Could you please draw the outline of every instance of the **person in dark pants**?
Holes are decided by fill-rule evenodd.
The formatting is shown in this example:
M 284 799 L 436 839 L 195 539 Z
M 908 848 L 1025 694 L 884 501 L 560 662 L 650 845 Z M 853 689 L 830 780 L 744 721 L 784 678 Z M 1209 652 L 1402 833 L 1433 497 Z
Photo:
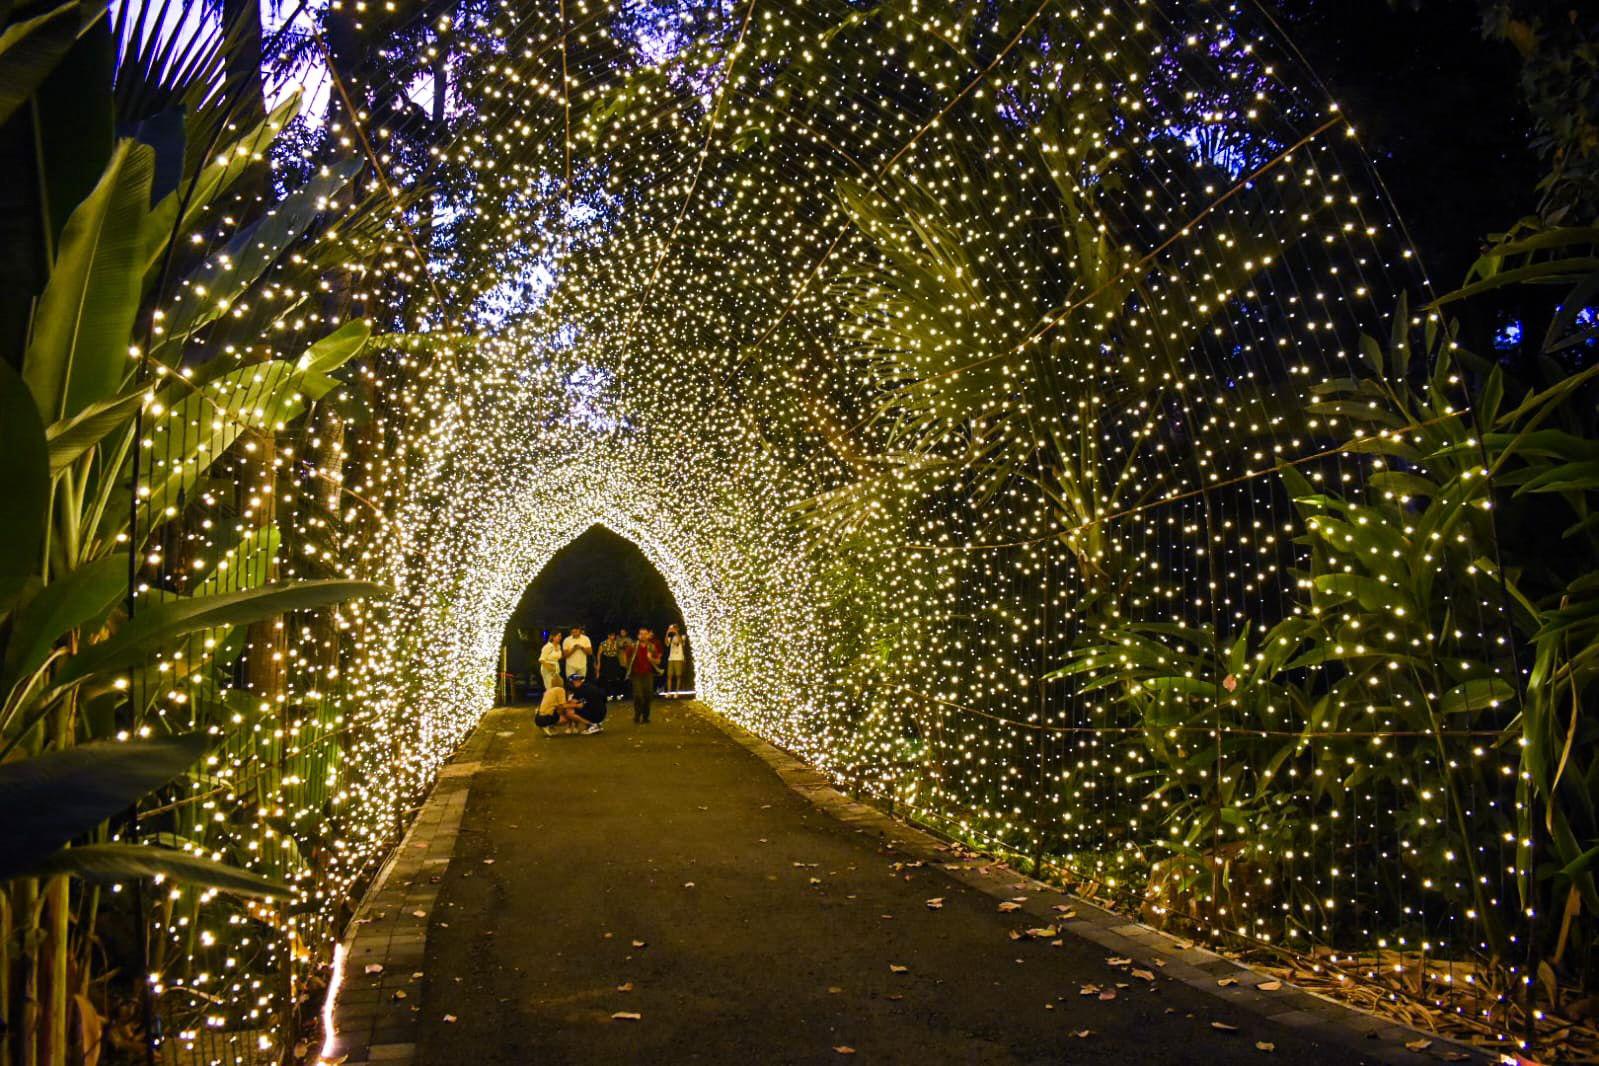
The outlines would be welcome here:
M 583 732 L 587 735 L 600 734 L 608 710 L 606 694 L 603 686 L 597 681 L 588 681 L 583 674 L 573 674 L 569 679 L 571 687 L 571 702 L 575 715 L 584 726 Z
M 660 656 L 652 639 L 651 631 L 647 628 L 639 628 L 638 639 L 633 645 L 627 661 L 628 671 L 632 685 L 635 724 L 648 724 L 655 685 L 655 678 L 660 665 Z

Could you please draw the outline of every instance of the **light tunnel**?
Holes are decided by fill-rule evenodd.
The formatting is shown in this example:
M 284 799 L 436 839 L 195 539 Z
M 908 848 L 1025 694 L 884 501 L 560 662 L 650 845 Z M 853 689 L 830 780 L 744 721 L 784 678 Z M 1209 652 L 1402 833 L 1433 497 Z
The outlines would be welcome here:
M 296 520 L 321 539 L 280 565 L 380 582 L 393 595 L 282 638 L 282 691 L 253 701 L 250 729 L 300 736 L 293 713 L 315 717 L 334 753 L 268 799 L 340 842 L 336 863 L 293 871 L 326 926 L 491 704 L 501 634 L 522 590 L 560 548 L 596 523 L 637 544 L 672 587 L 697 653 L 701 695 L 714 711 L 795 752 L 865 799 L 1161 926 L 1254 950 L 1511 960 L 1534 934 L 1529 839 L 1542 839 L 1523 745 L 1518 652 L 1476 402 L 1490 366 L 1464 349 L 1357 134 L 1279 33 L 1248 2 L 835 0 L 501 0 L 444 6 L 313 4 L 322 57 L 296 75 L 322 91 L 270 100 L 282 137 L 230 149 L 269 166 L 272 180 L 205 215 L 191 238 L 209 284 L 240 261 L 231 219 L 267 190 L 301 196 L 307 220 L 266 274 L 274 288 L 196 316 L 207 285 L 186 283 L 147 321 L 190 324 L 172 351 L 204 341 L 250 372 L 261 347 L 299 360 L 300 383 L 328 389 L 306 422 L 277 424 L 276 468 L 232 464 L 231 496 L 272 498 L 332 479 L 358 502 Z M 150 426 L 134 504 L 141 537 L 183 517 L 183 443 L 210 430 L 185 408 Z M 246 505 L 142 564 L 159 591 L 231 549 L 228 523 L 266 520 Z M 337 377 L 313 369 L 308 345 L 345 315 L 374 335 Z M 158 713 L 195 717 L 210 703 L 173 688 Z M 226 415 L 248 414 L 263 376 L 238 378 Z M 271 834 L 264 814 L 228 840 Z

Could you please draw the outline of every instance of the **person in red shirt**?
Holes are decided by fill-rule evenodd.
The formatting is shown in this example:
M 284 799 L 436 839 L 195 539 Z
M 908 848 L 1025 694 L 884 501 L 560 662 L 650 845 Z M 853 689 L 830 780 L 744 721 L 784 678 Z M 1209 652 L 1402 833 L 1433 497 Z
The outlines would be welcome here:
M 638 638 L 630 650 L 625 664 L 632 684 L 635 724 L 648 724 L 655 686 L 655 677 L 660 668 L 661 656 L 660 647 L 651 630 L 642 626 L 638 631 Z

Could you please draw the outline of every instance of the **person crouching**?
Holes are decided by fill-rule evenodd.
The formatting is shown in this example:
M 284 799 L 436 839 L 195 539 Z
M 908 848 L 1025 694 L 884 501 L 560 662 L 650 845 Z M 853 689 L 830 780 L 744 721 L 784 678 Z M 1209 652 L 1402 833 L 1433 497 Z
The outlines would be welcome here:
M 581 725 L 583 733 L 590 735 L 600 733 L 607 713 L 607 694 L 602 683 L 588 681 L 583 674 L 573 674 L 569 679 L 571 687 L 571 698 L 565 705 L 570 708 L 570 719 L 574 725 Z

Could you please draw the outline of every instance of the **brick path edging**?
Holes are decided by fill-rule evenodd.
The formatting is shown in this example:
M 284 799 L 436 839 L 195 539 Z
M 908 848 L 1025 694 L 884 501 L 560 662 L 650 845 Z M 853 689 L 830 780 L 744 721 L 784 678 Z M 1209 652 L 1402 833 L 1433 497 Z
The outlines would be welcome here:
M 767 764 L 788 786 L 823 811 L 861 831 L 875 833 L 902 853 L 944 869 L 954 880 L 1002 901 L 1014 898 L 1018 884 L 1026 884 L 1029 894 L 1021 909 L 1055 928 L 1105 948 L 1110 954 L 1155 963 L 1159 977 L 1179 981 L 1240 1008 L 1301 1031 L 1364 1060 L 1413 1066 L 1432 1061 L 1496 1062 L 1496 1055 L 1439 1034 L 1418 1030 L 1281 981 L 1282 989 L 1264 992 L 1256 986 L 1275 977 L 1107 910 L 989 858 L 979 865 L 953 863 L 944 839 L 838 791 L 831 779 L 794 754 L 762 738 L 696 702 L 693 709 Z M 1054 905 L 1070 903 L 1077 916 L 1062 922 Z M 1421 1040 L 1431 1041 L 1423 1051 L 1413 1051 L 1404 1044 Z M 1229 977 L 1233 981 L 1225 987 L 1217 983 Z
M 439 895 L 442 876 L 453 855 L 473 780 L 505 709 L 497 708 L 485 716 L 439 773 L 435 785 L 365 895 L 341 947 L 344 955 L 342 983 L 332 1005 L 333 1037 L 324 1054 L 313 1061 L 320 1066 L 366 1063 L 411 1066 L 415 1060 L 422 974 L 430 916 Z

